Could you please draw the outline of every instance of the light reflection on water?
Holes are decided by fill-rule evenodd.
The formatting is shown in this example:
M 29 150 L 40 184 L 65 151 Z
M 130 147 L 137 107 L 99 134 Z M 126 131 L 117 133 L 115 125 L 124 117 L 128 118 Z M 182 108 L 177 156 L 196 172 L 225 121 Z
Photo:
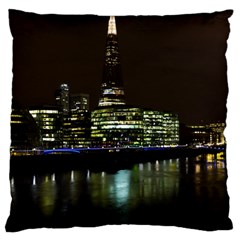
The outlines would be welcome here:
M 158 205 L 164 208 L 170 204 L 176 205 L 178 200 L 199 204 L 195 206 L 196 208 L 207 201 L 210 206 L 221 209 L 221 205 L 226 194 L 225 183 L 226 174 L 225 171 L 225 163 L 222 161 L 215 161 L 219 156 L 206 155 L 207 162 L 201 163 L 197 162 L 203 158 L 189 159 L 156 160 L 155 162 L 142 163 L 136 164 L 132 169 L 120 170 L 115 174 L 104 172 L 92 172 L 89 170 L 74 170 L 63 173 L 39 174 L 18 179 L 11 177 L 11 190 L 13 201 L 17 202 L 23 197 L 21 192 L 24 185 L 30 193 L 28 197 L 31 198 L 32 204 L 41 211 L 42 216 L 48 217 L 54 215 L 59 214 L 63 216 L 75 211 L 80 211 L 85 208 L 108 209 L 112 211 L 121 211 L 119 216 L 127 221 L 129 213 L 140 206 Z M 214 197 L 218 196 L 218 202 Z

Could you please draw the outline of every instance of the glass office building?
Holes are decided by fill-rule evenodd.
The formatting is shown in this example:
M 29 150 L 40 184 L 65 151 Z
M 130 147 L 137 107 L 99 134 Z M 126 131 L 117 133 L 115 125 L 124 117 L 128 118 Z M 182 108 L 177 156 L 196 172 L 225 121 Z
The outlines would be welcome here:
M 163 124 L 162 122 L 163 130 L 163 134 L 162 145 L 165 146 L 174 146 L 179 144 L 179 121 L 178 114 L 173 113 L 169 112 L 162 112 Z
M 143 120 L 142 109 L 133 107 L 129 107 L 125 106 L 121 107 L 117 107 L 97 109 L 92 112 L 91 117 L 92 124 L 91 128 L 91 132 L 92 146 L 97 147 L 101 146 L 108 147 L 112 147 L 116 146 L 120 147 L 125 146 L 142 146 L 143 140 Z
M 39 107 L 33 108 L 29 111 L 36 122 L 39 128 L 41 137 L 42 144 L 44 148 L 55 148 L 60 147 L 62 146 L 61 135 L 61 117 L 59 113 L 59 111 L 56 107 L 46 106 L 41 106 L 43 107 Z
M 161 112 L 154 110 L 144 110 L 143 113 L 143 130 L 144 128 L 143 137 L 143 145 L 146 146 L 161 146 L 163 143 L 163 116 Z
M 69 113 L 70 103 L 70 97 L 69 95 L 70 89 L 68 85 L 68 84 L 64 84 L 66 83 L 60 85 L 55 94 L 56 103 L 59 109 L 62 113 L 63 115 L 67 115 Z
M 77 109 L 73 109 L 69 115 L 64 117 L 63 120 L 62 137 L 63 147 L 73 148 L 88 147 L 90 146 L 90 112 L 86 110 Z
M 11 151 L 14 150 L 27 150 L 39 147 L 41 147 L 40 132 L 38 127 L 35 121 L 29 112 L 26 110 L 21 109 L 15 106 L 14 105 L 11 114 L 11 145 L 10 147 Z

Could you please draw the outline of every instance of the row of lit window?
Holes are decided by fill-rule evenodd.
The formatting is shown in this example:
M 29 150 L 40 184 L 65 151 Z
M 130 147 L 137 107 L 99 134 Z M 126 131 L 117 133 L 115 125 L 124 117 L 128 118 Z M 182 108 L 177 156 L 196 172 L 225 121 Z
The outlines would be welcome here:
M 101 121 L 97 122 L 94 122 L 94 125 L 113 125 L 111 124 L 120 125 L 142 125 L 142 121 Z
M 120 105 L 125 105 L 125 102 L 121 101 L 122 102 L 118 102 L 108 101 L 110 102 L 106 101 L 100 101 L 99 104 L 99 106 L 105 106 Z
M 55 141 L 55 138 L 42 138 L 43 141 Z
M 23 123 L 25 122 L 21 121 L 11 121 L 11 124 L 15 124 L 18 123 L 16 124 Z
M 99 109 L 94 111 L 93 114 L 94 112 L 99 113 L 108 113 L 115 114 L 119 112 L 137 112 L 141 113 L 141 110 L 138 108 L 127 108 L 123 109 L 125 108 L 117 109 L 112 108 L 109 108 L 105 109 Z
M 64 141 L 65 143 L 68 143 L 66 142 L 65 141 L 70 141 L 68 142 L 73 141 L 75 141 L 73 142 L 78 141 L 78 143 L 84 143 L 89 142 L 89 140 L 84 138 L 69 137 L 64 137 Z
M 55 134 L 43 134 L 44 137 L 55 137 L 57 135 Z
M 120 125 L 120 124 L 118 125 L 110 125 L 102 126 L 102 129 L 132 129 L 141 128 L 141 126 L 139 125 L 128 125 L 124 124 Z
M 30 110 L 29 112 L 32 114 L 46 113 L 51 114 L 49 113 L 53 113 L 57 114 L 58 112 L 58 110 Z
M 21 115 L 11 114 L 11 117 L 22 118 L 24 116 Z
M 104 96 L 106 94 L 113 94 L 120 95 L 124 95 L 124 91 L 120 89 L 115 89 L 109 88 L 111 89 L 104 89 L 103 92 Z
M 43 126 L 42 129 L 55 129 L 55 127 L 53 126 Z

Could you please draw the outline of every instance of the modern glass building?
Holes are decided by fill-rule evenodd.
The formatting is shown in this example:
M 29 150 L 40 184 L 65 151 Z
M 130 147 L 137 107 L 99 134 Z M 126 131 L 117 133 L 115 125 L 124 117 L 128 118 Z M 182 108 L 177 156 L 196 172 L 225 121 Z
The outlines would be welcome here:
M 179 121 L 178 114 L 173 113 L 169 112 L 162 112 L 163 124 L 162 122 L 163 132 L 163 138 L 162 145 L 165 146 L 174 146 L 179 144 Z
M 63 147 L 73 148 L 88 147 L 91 145 L 90 138 L 90 126 L 91 122 L 90 121 L 90 112 L 87 110 L 76 109 L 72 109 L 69 115 L 65 116 L 64 117 L 63 122 L 62 135 Z
M 143 112 L 144 137 L 144 139 L 143 146 L 174 146 L 179 144 L 179 122 L 178 115 L 170 112 L 162 112 L 154 110 L 146 110 L 146 108 Z
M 143 130 L 144 128 L 143 135 L 143 145 L 146 146 L 159 146 L 163 145 L 163 115 L 161 112 L 154 110 L 146 110 L 146 108 L 143 112 Z
M 57 90 L 55 94 L 56 103 L 60 110 L 63 114 L 63 115 L 67 115 L 69 113 L 70 103 L 70 99 L 69 92 L 70 90 L 68 84 L 64 84 L 66 83 L 60 85 L 60 86 Z
M 41 106 L 43 107 L 39 107 L 33 108 L 29 111 L 36 122 L 40 130 L 41 139 L 43 147 L 46 148 L 54 148 L 61 147 L 62 143 L 61 136 L 61 117 L 59 113 L 59 111 L 56 107 L 46 106 Z
M 105 56 L 103 74 L 103 78 L 101 86 L 101 93 L 98 106 L 101 107 L 116 105 L 125 105 L 124 94 L 123 83 L 121 74 L 120 57 L 117 38 L 117 33 L 116 26 L 115 17 L 111 16 L 109 20 L 108 26 L 107 39 L 105 51 Z
M 142 146 L 143 140 L 143 120 L 142 109 L 134 107 L 120 106 L 116 107 L 106 108 L 101 108 L 96 110 L 92 112 L 91 119 L 92 122 L 91 131 L 92 146 L 97 147 L 102 146 L 106 147 L 123 146 Z
M 38 127 L 35 121 L 31 115 L 27 110 L 20 109 L 19 107 L 13 106 L 13 108 L 11 114 L 11 144 L 10 149 L 13 150 L 29 150 L 35 148 L 41 147 L 40 134 L 39 128 Z

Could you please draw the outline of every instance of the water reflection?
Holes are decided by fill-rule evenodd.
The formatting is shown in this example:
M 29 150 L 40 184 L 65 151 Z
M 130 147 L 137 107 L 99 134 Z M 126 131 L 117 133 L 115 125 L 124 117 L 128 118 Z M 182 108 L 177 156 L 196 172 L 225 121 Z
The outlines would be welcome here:
M 89 170 L 74 170 L 62 173 L 40 174 L 16 179 L 13 176 L 10 181 L 11 185 L 11 193 L 13 198 L 13 202 L 17 203 L 28 190 L 29 203 L 34 205 L 36 209 L 40 210 L 41 214 L 46 217 L 60 216 L 77 216 L 84 219 L 89 211 L 93 214 L 95 219 L 102 219 L 98 213 L 102 210 L 109 212 L 108 217 L 114 216 L 123 219 L 126 224 L 134 213 L 135 209 L 142 207 L 157 206 L 162 209 L 163 213 L 167 209 L 176 209 L 173 211 L 178 211 L 176 205 L 180 209 L 186 207 L 188 203 L 195 209 L 212 206 L 215 209 L 221 209 L 225 201 L 226 191 L 225 185 L 226 175 L 225 162 L 221 160 L 222 155 L 207 155 L 194 158 L 175 159 L 165 160 L 157 160 L 154 162 L 136 164 L 132 169 L 120 170 L 114 174 L 103 172 L 93 172 Z M 40 214 L 35 212 L 36 216 Z M 206 161 L 202 161 L 205 157 Z
M 39 204 L 41 210 L 44 215 L 49 216 L 53 213 L 55 206 L 55 202 L 57 195 L 56 196 L 57 191 L 56 190 L 56 186 L 54 181 L 52 181 L 51 176 L 47 175 L 46 177 L 45 175 L 44 181 L 41 181 L 38 185 L 37 196 L 38 194 L 38 200 L 37 204 Z

